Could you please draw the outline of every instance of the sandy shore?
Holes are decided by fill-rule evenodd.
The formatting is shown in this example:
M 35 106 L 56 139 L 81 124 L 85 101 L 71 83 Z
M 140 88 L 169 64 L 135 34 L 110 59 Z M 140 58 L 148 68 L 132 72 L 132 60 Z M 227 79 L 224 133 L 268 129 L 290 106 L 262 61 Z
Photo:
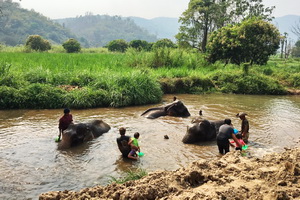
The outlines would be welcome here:
M 274 200 L 300 199 L 300 184 L 299 180 L 300 174 L 300 148 L 295 148 L 279 154 L 269 154 L 260 159 L 258 158 L 250 158 L 241 156 L 240 152 L 236 151 L 231 152 L 222 157 L 208 162 L 205 160 L 200 160 L 192 163 L 188 166 L 174 171 L 159 171 L 151 173 L 147 176 L 137 181 L 132 181 L 122 184 L 114 184 L 83 189 L 79 192 L 71 191 L 56 191 L 44 193 L 39 196 L 39 200 L 52 200 L 67 199 L 71 200 L 78 199 L 105 199 L 136 200 L 155 199 L 194 200 L 202 199 L 206 200 L 217 199 L 224 199 Z

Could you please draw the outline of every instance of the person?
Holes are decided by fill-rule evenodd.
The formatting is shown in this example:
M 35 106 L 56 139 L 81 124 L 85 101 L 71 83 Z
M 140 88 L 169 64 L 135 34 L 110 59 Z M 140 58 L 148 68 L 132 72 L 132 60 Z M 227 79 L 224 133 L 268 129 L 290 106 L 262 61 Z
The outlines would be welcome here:
M 120 137 L 116 139 L 118 146 L 118 147 L 120 151 L 122 154 L 122 156 L 127 158 L 129 153 L 131 150 L 131 148 L 129 144 L 128 144 L 130 140 L 130 137 L 125 135 L 126 133 L 126 129 L 124 127 L 120 127 L 122 128 L 119 128 Z
M 128 159 L 129 158 L 137 160 L 138 158 L 137 150 L 138 151 L 140 152 L 140 148 L 138 143 L 138 139 L 140 135 L 137 131 L 135 134 L 134 132 L 134 137 L 130 139 L 130 140 L 128 144 L 130 145 L 131 149 L 131 150 L 128 155 Z
M 240 147 L 236 144 L 232 146 L 235 147 L 235 150 L 240 150 L 241 151 L 243 146 L 247 144 L 243 141 L 242 136 L 239 132 L 237 135 L 236 133 L 236 137 L 242 146 L 240 146 Z M 232 141 L 231 140 L 231 144 L 236 142 Z
M 243 140 L 246 144 L 248 143 L 249 135 L 249 123 L 247 119 L 246 120 L 246 116 L 247 114 L 243 112 L 239 113 L 238 112 L 237 117 L 239 117 L 242 121 L 241 125 L 241 129 L 240 133 L 242 134 L 242 138 Z
M 69 108 L 65 108 L 64 110 L 64 114 L 59 120 L 59 132 L 58 141 L 60 141 L 62 133 L 63 133 L 63 131 L 67 129 L 72 122 L 73 124 L 73 118 L 71 113 L 70 115 L 70 110 Z
M 224 124 L 220 126 L 218 135 L 217 136 L 217 143 L 220 155 L 221 154 L 225 154 L 229 152 L 230 143 L 229 139 L 233 139 L 236 142 L 237 146 L 241 147 L 242 146 L 236 137 L 234 133 L 234 130 L 231 124 L 231 120 L 229 119 L 225 119 L 224 122 Z

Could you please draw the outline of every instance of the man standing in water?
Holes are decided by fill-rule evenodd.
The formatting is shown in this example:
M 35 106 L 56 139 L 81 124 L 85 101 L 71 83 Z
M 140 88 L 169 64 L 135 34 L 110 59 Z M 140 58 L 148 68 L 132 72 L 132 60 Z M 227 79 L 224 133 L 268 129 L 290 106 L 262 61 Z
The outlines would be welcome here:
M 233 139 L 238 147 L 242 147 L 242 146 L 236 137 L 234 133 L 234 130 L 231 124 L 231 120 L 229 119 L 225 119 L 224 122 L 224 124 L 220 126 L 218 135 L 217 136 L 217 143 L 220 155 L 221 154 L 225 154 L 229 152 L 230 143 L 229 139 Z
M 129 144 L 128 145 L 130 138 L 129 136 L 125 136 L 126 130 L 124 127 L 120 127 L 122 128 L 119 128 L 119 132 L 121 136 L 118 139 L 117 137 L 117 141 L 118 147 L 119 149 L 122 154 L 122 156 L 127 158 L 129 153 L 131 150 L 131 148 Z
M 69 125 L 73 122 L 72 114 L 70 114 L 70 109 L 66 108 L 64 110 L 64 114 L 59 120 L 59 132 L 58 141 L 60 141 L 62 133 L 63 133 L 63 131 L 67 129 Z
M 249 133 L 249 123 L 247 119 L 246 120 L 246 116 L 247 114 L 243 112 L 239 113 L 235 116 L 239 117 L 242 121 L 241 125 L 241 129 L 240 133 L 242 134 L 242 138 L 243 140 L 246 144 L 248 143 Z

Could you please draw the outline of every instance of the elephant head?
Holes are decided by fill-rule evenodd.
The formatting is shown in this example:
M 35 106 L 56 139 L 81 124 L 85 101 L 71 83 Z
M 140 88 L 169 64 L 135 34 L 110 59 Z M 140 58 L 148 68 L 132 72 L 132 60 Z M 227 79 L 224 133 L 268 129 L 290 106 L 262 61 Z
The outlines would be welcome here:
M 64 149 L 79 145 L 83 143 L 91 140 L 97 137 L 110 130 L 110 126 L 106 123 L 101 120 L 95 120 L 90 123 L 86 123 L 72 124 L 62 133 L 62 139 L 58 146 L 59 149 Z
M 190 115 L 190 114 L 187 108 L 181 101 L 177 100 L 176 100 L 171 103 L 164 106 L 160 107 L 151 108 L 145 111 L 142 115 L 148 118 L 153 119 L 157 118 L 161 116 L 168 116 L 185 117 L 189 117 Z
M 194 120 L 193 120 L 191 125 L 188 125 L 187 127 L 187 131 L 185 135 L 182 140 L 183 143 L 187 143 L 188 144 L 205 141 L 208 141 L 216 139 L 216 136 L 218 132 L 219 128 L 224 122 L 224 120 L 214 121 L 209 121 L 205 119 L 198 118 Z

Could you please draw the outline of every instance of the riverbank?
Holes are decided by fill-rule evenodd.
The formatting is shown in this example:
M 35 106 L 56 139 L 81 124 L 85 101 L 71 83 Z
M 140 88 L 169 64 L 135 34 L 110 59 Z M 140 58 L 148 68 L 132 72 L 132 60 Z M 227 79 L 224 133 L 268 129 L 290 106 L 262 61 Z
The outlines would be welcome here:
M 280 153 L 275 153 L 267 155 L 262 158 L 250 158 L 241 156 L 239 151 L 231 152 L 222 157 L 208 162 L 204 160 L 195 161 L 185 168 L 181 168 L 175 171 L 162 171 L 150 173 L 148 176 L 136 181 L 130 181 L 123 184 L 113 184 L 105 186 L 98 186 L 90 188 L 85 188 L 78 192 L 65 190 L 66 191 L 56 191 L 44 193 L 39 196 L 39 200 L 80 199 L 166 199 L 205 199 L 209 200 L 214 199 L 262 199 L 266 200 L 283 199 L 300 199 L 299 179 L 300 175 L 300 148 L 288 149 L 284 152 Z
M 85 108 L 108 107 L 121 107 L 160 103 L 163 94 L 199 94 L 216 93 L 266 95 L 287 95 L 290 87 L 299 90 L 300 84 L 300 75 L 299 60 L 292 59 L 286 60 L 273 58 L 264 66 L 251 66 L 247 71 L 241 66 L 221 63 L 209 64 L 203 55 L 198 52 L 190 52 L 178 49 L 162 49 L 157 52 L 140 52 L 131 50 L 123 54 L 104 53 L 100 54 L 92 53 L 75 54 L 55 53 L 42 53 L 0 52 L 0 109 L 51 109 L 68 107 L 81 109 Z

